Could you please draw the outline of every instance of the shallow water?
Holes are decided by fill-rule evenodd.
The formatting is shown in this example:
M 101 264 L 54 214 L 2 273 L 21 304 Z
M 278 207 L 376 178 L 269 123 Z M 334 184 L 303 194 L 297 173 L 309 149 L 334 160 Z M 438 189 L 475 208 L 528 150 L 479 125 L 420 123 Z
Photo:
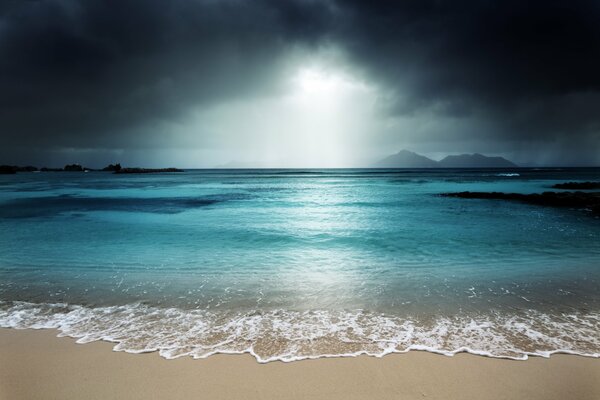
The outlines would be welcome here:
M 512 171 L 492 170 L 295 170 L 187 171 L 181 174 L 121 175 L 100 172 L 80 173 L 24 173 L 0 178 L 0 326 L 27 328 L 54 327 L 83 341 L 103 339 L 118 342 L 117 349 L 136 352 L 158 350 L 166 357 L 185 355 L 204 357 L 217 352 L 251 352 L 261 361 L 365 353 L 378 355 L 415 348 L 448 353 L 465 350 L 488 355 L 522 358 L 529 354 L 547 355 L 558 350 L 596 356 L 600 353 L 600 220 L 581 210 L 547 208 L 511 202 L 446 198 L 435 194 L 451 191 L 504 191 L 528 193 L 551 190 L 551 184 L 574 180 L 599 180 L 600 169 L 519 170 Z

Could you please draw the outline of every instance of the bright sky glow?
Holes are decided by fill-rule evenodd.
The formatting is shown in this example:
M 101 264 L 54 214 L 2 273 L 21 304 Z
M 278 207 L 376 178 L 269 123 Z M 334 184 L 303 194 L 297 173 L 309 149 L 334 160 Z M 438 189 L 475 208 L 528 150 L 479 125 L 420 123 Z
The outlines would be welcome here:
M 197 127 L 198 132 L 194 137 L 211 138 L 211 148 L 227 147 L 230 155 L 237 151 L 237 155 L 230 156 L 232 163 L 252 164 L 256 162 L 265 167 L 345 167 L 355 165 L 357 157 L 365 157 L 359 153 L 364 147 L 361 142 L 374 123 L 373 108 L 376 98 L 376 90 L 348 74 L 329 67 L 301 66 L 289 75 L 285 91 L 278 96 L 257 100 L 222 104 L 218 107 L 198 112 L 192 125 Z
M 314 68 L 305 68 L 300 70 L 294 79 L 301 91 L 307 94 L 316 95 L 329 95 L 333 94 L 343 86 L 345 82 L 341 76 L 330 73 Z

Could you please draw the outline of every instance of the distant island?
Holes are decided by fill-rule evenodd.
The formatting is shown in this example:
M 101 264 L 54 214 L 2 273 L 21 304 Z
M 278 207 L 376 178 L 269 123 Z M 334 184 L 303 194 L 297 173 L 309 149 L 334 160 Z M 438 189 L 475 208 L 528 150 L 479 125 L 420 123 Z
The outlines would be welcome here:
M 116 164 L 111 164 L 101 170 L 104 171 L 111 171 L 116 174 L 134 174 L 147 173 L 180 172 L 184 172 L 184 170 L 176 168 L 139 168 L 123 167 L 118 163 Z
M 517 168 L 518 166 L 514 163 L 502 157 L 497 156 L 493 157 L 486 156 L 478 153 L 473 154 L 450 155 L 439 161 L 438 164 L 443 168 Z
M 23 166 L 25 167 L 16 166 L 4 165 L 0 165 L 0 174 L 14 174 L 18 172 L 33 172 L 38 171 L 38 168 L 33 166 Z
M 118 163 L 116 164 L 111 164 L 99 170 L 90 168 L 84 167 L 79 164 L 68 164 L 61 168 L 49 168 L 45 167 L 39 168 L 32 166 L 26 166 L 24 167 L 8 165 L 0 165 L 0 174 L 14 174 L 18 172 L 82 172 L 97 171 L 112 172 L 115 174 L 130 174 L 153 173 L 162 173 L 185 172 L 182 169 L 170 167 L 171 168 L 155 168 L 123 167 Z
M 429 158 L 407 150 L 401 150 L 401 151 L 393 155 L 387 157 L 375 164 L 374 167 L 379 168 L 440 168 L 438 162 Z
M 439 161 L 436 161 L 422 155 L 406 150 L 403 150 L 393 155 L 387 157 L 374 164 L 373 167 L 378 168 L 519 168 L 516 164 L 502 157 L 491 157 L 476 153 L 472 154 L 450 155 Z

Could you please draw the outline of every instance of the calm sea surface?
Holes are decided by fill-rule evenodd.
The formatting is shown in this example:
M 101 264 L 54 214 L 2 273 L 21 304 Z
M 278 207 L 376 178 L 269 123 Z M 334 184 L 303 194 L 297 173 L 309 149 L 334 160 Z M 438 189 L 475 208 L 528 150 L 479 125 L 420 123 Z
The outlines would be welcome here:
M 61 172 L 0 175 L 0 326 L 20 328 L 55 328 L 84 342 L 103 339 L 116 342 L 116 349 L 134 352 L 159 350 L 166 358 L 188 355 L 203 357 L 220 352 L 251 352 L 259 361 L 284 360 L 365 353 L 377 355 L 417 348 L 451 354 L 460 351 L 515 358 L 558 351 L 600 356 L 600 220 L 581 210 L 548 208 L 504 201 L 445 198 L 436 194 L 454 191 L 497 191 L 530 193 L 550 190 L 552 184 L 568 181 L 600 180 L 600 169 L 517 169 L 513 170 L 192 170 L 176 174 L 118 175 L 102 172 L 76 173 Z

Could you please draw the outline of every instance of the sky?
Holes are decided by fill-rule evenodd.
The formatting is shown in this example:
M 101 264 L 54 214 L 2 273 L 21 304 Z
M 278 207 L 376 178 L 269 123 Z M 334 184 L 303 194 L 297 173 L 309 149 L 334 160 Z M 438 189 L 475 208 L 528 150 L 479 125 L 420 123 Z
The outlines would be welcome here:
M 55 166 L 77 163 L 94 168 L 117 162 L 127 166 L 205 168 L 220 166 L 277 167 L 364 167 L 404 148 L 438 159 L 446 155 L 477 152 L 504 156 L 523 166 L 600 166 L 600 1 L 478 1 L 180 0 L 81 0 L 5 0 L 0 3 L 0 164 Z

